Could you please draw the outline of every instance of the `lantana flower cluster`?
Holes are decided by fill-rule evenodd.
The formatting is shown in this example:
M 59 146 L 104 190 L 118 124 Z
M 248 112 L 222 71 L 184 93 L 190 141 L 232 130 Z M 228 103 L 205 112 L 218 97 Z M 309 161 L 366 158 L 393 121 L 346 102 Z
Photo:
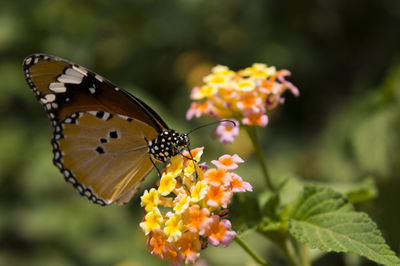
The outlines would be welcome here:
M 211 161 L 215 168 L 210 168 L 205 164 L 198 164 L 204 148 L 197 148 L 190 151 L 194 160 L 190 159 L 190 154 L 184 151 L 183 156 L 179 154 L 171 158 L 170 162 L 162 172 L 161 178 L 157 189 L 153 188 L 145 191 L 141 198 L 141 206 L 145 208 L 145 214 L 140 226 L 148 237 L 147 244 L 149 250 L 152 255 L 170 262 L 174 265 L 193 263 L 199 258 L 201 249 L 206 247 L 207 243 L 216 246 L 222 244 L 225 248 L 232 241 L 236 234 L 231 228 L 231 222 L 225 218 L 227 211 L 227 207 L 234 193 L 239 192 L 252 191 L 252 186 L 238 175 L 232 172 L 243 160 L 237 155 L 223 155 L 217 160 Z
M 264 127 L 268 124 L 268 112 L 284 102 L 282 95 L 286 90 L 290 90 L 296 96 L 300 95 L 298 89 L 290 82 L 284 79 L 291 74 L 288 70 L 278 70 L 273 66 L 269 67 L 265 64 L 255 63 L 250 67 L 240 70 L 236 72 L 231 70 L 227 66 L 218 65 L 212 68 L 212 73 L 203 78 L 204 85 L 193 88 L 190 97 L 194 101 L 187 112 L 186 117 L 188 120 L 194 117 L 199 117 L 203 115 L 213 116 L 219 120 L 224 119 L 229 119 L 234 121 L 237 125 L 241 124 L 246 125 L 258 125 Z M 217 129 L 217 133 L 222 143 L 231 143 L 239 133 L 239 128 L 230 123 L 221 123 Z

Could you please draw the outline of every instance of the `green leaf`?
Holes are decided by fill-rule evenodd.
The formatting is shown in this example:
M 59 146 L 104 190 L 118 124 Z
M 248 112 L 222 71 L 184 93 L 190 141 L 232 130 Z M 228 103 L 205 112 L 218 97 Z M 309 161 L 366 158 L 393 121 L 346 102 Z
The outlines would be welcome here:
M 311 186 L 307 186 L 304 190 L 291 214 L 289 222 L 289 231 L 295 238 L 309 247 L 319 249 L 324 251 L 347 252 L 351 252 L 365 257 L 380 264 L 391 265 L 400 265 L 400 260 L 385 242 L 375 223 L 364 213 L 355 211 L 352 205 L 340 194 L 330 189 Z
M 368 177 L 360 183 L 355 184 L 355 187 L 352 188 L 345 193 L 345 194 L 349 201 L 350 202 L 354 204 L 356 203 L 360 203 L 365 202 L 371 200 L 377 196 L 378 192 L 372 177 Z

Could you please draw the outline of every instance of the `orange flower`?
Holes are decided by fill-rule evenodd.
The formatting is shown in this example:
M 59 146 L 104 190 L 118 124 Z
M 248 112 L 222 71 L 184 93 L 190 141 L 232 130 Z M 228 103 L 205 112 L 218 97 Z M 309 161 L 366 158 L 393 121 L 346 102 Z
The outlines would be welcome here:
M 206 201 L 209 206 L 216 208 L 221 205 L 223 208 L 226 208 L 232 196 L 232 191 L 226 189 L 222 186 L 215 186 L 211 185 L 209 188 L 208 193 L 206 197 Z
M 165 260 L 166 260 L 174 264 L 175 265 L 180 265 L 182 260 L 182 256 L 177 246 L 168 242 L 166 242 L 165 251 Z
M 219 186 L 228 184 L 229 182 L 230 181 L 228 175 L 227 177 L 227 172 L 223 169 L 219 168 L 219 169 L 212 168 L 212 169 L 207 170 L 205 174 L 205 178 L 211 186 Z
M 226 155 L 224 155 L 218 158 L 218 160 L 212 160 L 211 162 L 216 166 L 219 168 L 226 170 L 233 170 L 237 168 L 238 168 L 238 163 L 240 163 L 245 162 L 236 154 L 232 155 L 234 156 Z
M 243 181 L 241 177 L 238 175 L 234 173 L 229 173 L 231 174 L 231 178 L 230 187 L 233 193 L 234 192 L 239 192 L 252 191 L 253 189 L 250 183 Z
M 206 208 L 200 209 L 200 205 L 193 205 L 185 212 L 184 217 L 184 223 L 190 232 L 199 232 L 200 235 L 204 235 L 205 231 L 207 228 L 207 219 L 209 219 L 210 211 Z
M 231 228 L 231 223 L 227 220 L 225 219 L 221 221 L 218 215 L 213 215 L 211 218 L 213 222 L 211 224 L 210 230 L 208 234 L 209 235 L 208 240 L 212 245 L 217 246 L 221 243 L 226 247 L 232 241 L 236 234 L 234 231 L 230 230 Z
M 159 229 L 154 229 L 150 234 L 147 243 L 148 248 L 153 256 L 155 256 L 161 259 L 164 259 L 164 254 L 166 250 L 165 246 L 167 237 L 163 231 Z
M 189 232 L 186 233 L 182 235 L 182 236 L 177 243 L 177 246 L 179 247 L 180 253 L 182 254 L 184 261 L 185 259 L 185 264 L 193 263 L 200 257 L 201 243 L 197 234 Z

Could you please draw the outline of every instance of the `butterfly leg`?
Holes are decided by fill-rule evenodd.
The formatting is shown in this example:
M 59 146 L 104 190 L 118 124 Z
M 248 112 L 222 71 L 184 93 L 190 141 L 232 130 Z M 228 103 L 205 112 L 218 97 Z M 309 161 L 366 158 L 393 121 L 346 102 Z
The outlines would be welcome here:
M 195 163 L 193 163 L 195 171 L 196 178 L 196 182 L 198 178 L 197 166 L 196 168 L 196 163 L 198 163 L 194 158 L 191 152 L 190 146 L 188 142 L 187 145 L 187 146 L 189 154 L 191 158 L 190 159 Z
M 175 149 L 179 154 L 185 158 L 190 160 L 194 162 L 194 166 L 196 178 L 197 181 L 198 177 L 198 173 L 197 170 L 196 163 L 198 163 L 194 158 L 191 152 L 190 147 L 188 142 L 187 147 L 190 157 L 185 156 L 182 152 L 182 150 L 177 147 L 174 145 L 173 145 Z

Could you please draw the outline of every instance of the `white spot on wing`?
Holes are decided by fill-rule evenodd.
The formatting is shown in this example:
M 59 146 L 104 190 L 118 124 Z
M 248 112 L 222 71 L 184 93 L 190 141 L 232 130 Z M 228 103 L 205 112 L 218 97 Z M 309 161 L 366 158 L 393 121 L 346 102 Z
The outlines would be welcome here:
M 96 74 L 95 77 L 95 78 L 101 82 L 105 81 L 104 80 L 103 77 L 99 76 L 101 75 Z
M 128 120 L 129 117 L 124 115 L 117 115 L 120 117 L 125 120 Z
M 65 72 L 65 75 L 70 76 L 78 77 L 79 78 L 83 78 L 84 74 L 83 74 L 79 71 L 76 70 L 72 68 L 68 68 Z
M 76 71 L 77 71 L 83 75 L 86 76 L 88 72 L 87 71 L 87 70 L 82 67 L 78 66 L 74 66 L 76 65 L 72 66 L 72 68 Z
M 106 121 L 110 116 L 110 113 L 106 112 L 105 112 L 102 118 L 102 120 Z
M 56 93 L 62 93 L 66 92 L 66 88 L 64 83 L 63 83 L 54 82 L 49 84 L 49 90 L 50 90 Z
M 67 74 L 63 74 L 57 78 L 57 81 L 64 83 L 76 84 L 80 84 L 82 80 L 83 77 L 84 76 L 79 73 L 71 69 L 67 69 L 73 71 L 76 73 L 80 74 L 80 76 L 69 75 Z
M 32 59 L 31 57 L 30 57 L 26 59 L 25 64 L 27 65 L 31 63 Z
M 44 98 L 48 101 L 46 102 L 51 102 L 55 101 L 56 98 L 55 94 L 48 94 L 44 96 L 46 97 Z

